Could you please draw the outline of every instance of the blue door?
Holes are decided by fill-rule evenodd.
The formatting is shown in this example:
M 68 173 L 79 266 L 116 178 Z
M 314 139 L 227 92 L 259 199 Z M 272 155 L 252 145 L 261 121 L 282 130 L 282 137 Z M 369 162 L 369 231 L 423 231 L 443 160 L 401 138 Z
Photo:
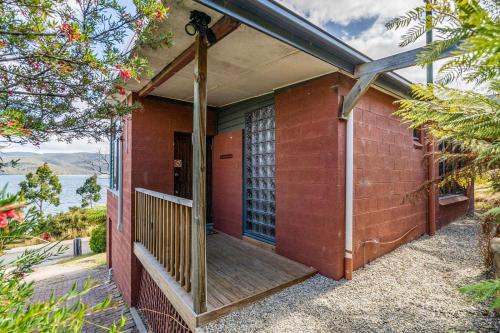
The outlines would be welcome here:
M 244 172 L 244 214 L 243 229 L 244 235 L 259 240 L 272 244 L 275 243 L 275 135 L 275 110 L 274 105 L 270 105 L 245 113 Z

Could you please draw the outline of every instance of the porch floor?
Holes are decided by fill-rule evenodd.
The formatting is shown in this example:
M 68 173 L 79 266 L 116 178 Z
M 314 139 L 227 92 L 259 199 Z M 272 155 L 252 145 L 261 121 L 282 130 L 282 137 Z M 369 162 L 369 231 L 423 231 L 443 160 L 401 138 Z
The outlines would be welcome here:
M 220 310 L 222 308 L 230 306 L 232 311 L 238 303 L 249 303 L 258 299 L 263 298 L 272 293 L 304 280 L 314 274 L 316 270 L 246 242 L 221 233 L 207 235 L 207 304 L 208 312 Z
M 317 271 L 313 268 L 296 262 L 254 245 L 244 240 L 240 240 L 223 233 L 218 232 L 207 236 L 207 311 L 200 314 L 194 314 L 191 295 L 172 279 L 156 259 L 140 244 L 136 242 L 134 250 L 135 254 L 180 315 L 192 330 L 207 323 L 288 287 L 303 281 L 314 275 Z

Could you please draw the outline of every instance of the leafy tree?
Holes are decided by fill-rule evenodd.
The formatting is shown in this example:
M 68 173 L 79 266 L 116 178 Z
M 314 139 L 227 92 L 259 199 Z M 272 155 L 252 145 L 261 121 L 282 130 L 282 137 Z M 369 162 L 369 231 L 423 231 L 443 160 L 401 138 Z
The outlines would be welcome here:
M 440 159 L 463 161 L 463 166 L 446 174 L 441 178 L 431 182 L 440 182 L 442 186 L 453 181 L 467 181 L 478 175 L 498 177 L 500 166 L 500 110 L 498 97 L 500 92 L 500 22 L 498 1 L 460 0 L 431 0 L 424 5 L 413 9 L 405 15 L 394 19 L 387 23 L 387 27 L 392 29 L 407 28 L 406 32 L 402 37 L 400 45 L 404 46 L 413 43 L 431 28 L 440 38 L 427 47 L 419 56 L 420 65 L 432 64 L 446 49 L 455 46 L 452 56 L 438 69 L 441 77 L 436 84 L 412 86 L 413 98 L 399 101 L 399 109 L 396 114 L 400 116 L 414 128 L 425 127 L 429 136 L 441 142 L 448 142 L 459 148 L 459 152 L 447 152 L 441 153 Z M 496 279 L 465 287 L 461 291 L 482 300 L 493 298 L 492 308 L 500 308 L 500 280 Z M 485 213 L 485 218 L 500 224 L 500 207 L 494 207 Z M 448 85 L 460 79 L 473 86 L 472 90 L 454 89 Z M 425 16 L 425 11 L 432 11 L 432 16 Z M 498 191 L 498 187 L 492 186 L 493 191 Z M 496 185 L 498 178 L 492 182 Z
M 160 30 L 160 25 L 167 17 L 169 8 L 160 0 L 133 0 L 134 8 L 129 10 L 114 0 L 25 0 L 19 1 L 5 0 L 0 2 L 0 134 L 8 141 L 36 143 L 47 140 L 52 134 L 63 140 L 86 137 L 98 139 L 109 136 L 111 117 L 133 111 L 137 106 L 126 106 L 122 103 L 103 103 L 107 99 L 120 99 L 120 94 L 126 94 L 122 84 L 129 80 L 139 80 L 151 74 L 147 62 L 136 50 L 143 48 L 155 48 L 171 45 L 172 32 Z M 124 47 L 129 40 L 133 40 L 128 50 Z
M 77 194 L 82 196 L 82 205 L 81 203 L 82 208 L 90 207 L 91 208 L 93 207 L 93 203 L 98 202 L 101 198 L 100 192 L 102 187 L 97 183 L 97 175 L 94 175 L 86 179 L 83 185 L 76 190 Z
M 58 207 L 60 202 L 59 198 L 62 188 L 58 178 L 52 171 L 46 162 L 42 166 L 38 167 L 35 173 L 27 173 L 25 182 L 24 180 L 19 184 L 22 196 L 30 203 L 34 204 L 36 206 L 38 215 L 41 219 L 43 216 L 43 207 L 44 203 L 48 203 Z

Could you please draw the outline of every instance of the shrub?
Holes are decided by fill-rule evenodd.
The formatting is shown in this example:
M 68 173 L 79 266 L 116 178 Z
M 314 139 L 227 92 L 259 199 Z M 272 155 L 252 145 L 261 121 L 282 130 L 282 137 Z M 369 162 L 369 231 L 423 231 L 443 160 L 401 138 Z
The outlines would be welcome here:
M 90 230 L 94 227 L 102 225 L 104 226 L 106 221 L 106 206 L 100 206 L 89 209 L 84 209 L 76 207 L 72 207 L 69 211 L 47 216 L 40 224 L 39 229 L 43 230 L 50 233 L 50 235 L 58 239 L 62 238 L 66 236 L 71 237 L 84 237 L 89 236 Z
M 106 251 L 106 230 L 105 226 L 100 225 L 93 230 L 91 234 L 90 243 L 89 241 L 90 249 L 95 253 L 101 253 Z

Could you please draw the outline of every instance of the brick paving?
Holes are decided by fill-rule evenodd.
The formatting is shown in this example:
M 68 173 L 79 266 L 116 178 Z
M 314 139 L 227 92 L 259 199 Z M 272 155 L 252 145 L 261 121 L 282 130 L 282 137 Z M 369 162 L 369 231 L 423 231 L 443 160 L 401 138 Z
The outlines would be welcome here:
M 81 269 L 74 272 L 59 275 L 49 278 L 36 281 L 34 287 L 33 301 L 48 299 L 53 291 L 57 295 L 61 295 L 70 290 L 75 282 L 80 288 L 89 277 L 96 283 L 96 287 L 92 289 L 86 294 L 82 296 L 82 301 L 87 304 L 91 305 L 95 305 L 104 300 L 107 296 L 111 296 L 114 306 L 101 312 L 89 316 L 89 319 L 92 323 L 107 327 L 111 326 L 113 322 L 119 322 L 121 318 L 122 314 L 128 319 L 122 330 L 123 332 L 134 333 L 138 332 L 133 321 L 129 310 L 122 298 L 118 289 L 114 283 L 108 281 L 108 270 L 106 266 L 100 266 L 95 268 Z M 87 323 L 82 332 L 105 332 L 105 330 Z

